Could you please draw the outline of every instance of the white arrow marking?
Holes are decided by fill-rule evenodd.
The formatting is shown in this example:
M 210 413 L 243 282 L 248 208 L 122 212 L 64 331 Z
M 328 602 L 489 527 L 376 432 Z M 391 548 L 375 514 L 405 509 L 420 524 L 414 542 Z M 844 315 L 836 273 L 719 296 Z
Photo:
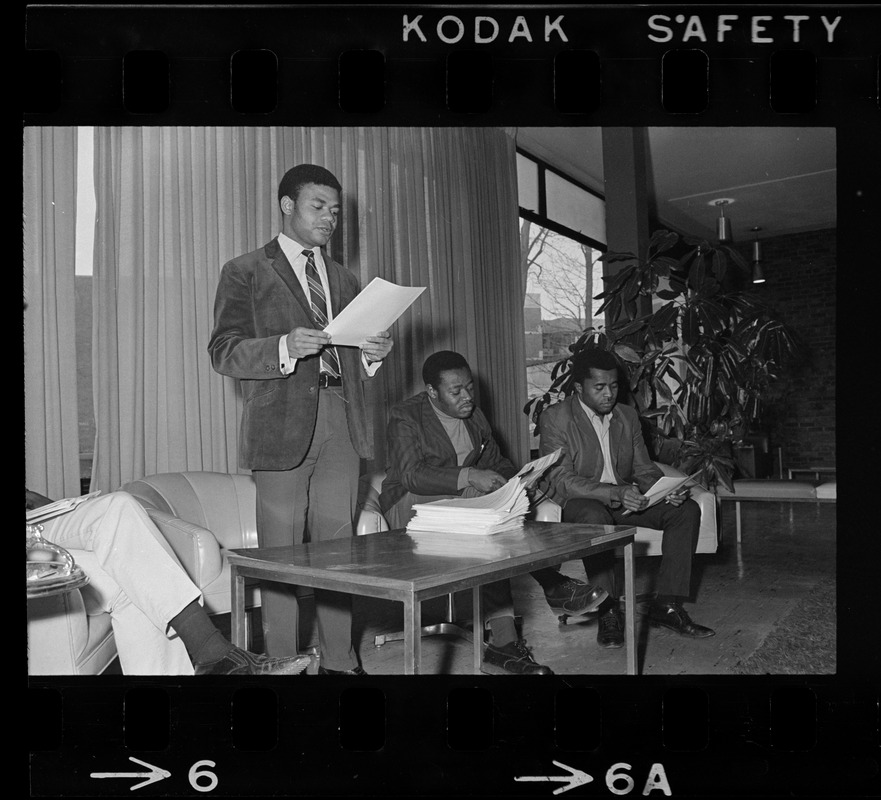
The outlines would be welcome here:
M 135 762 L 149 769 L 149 772 L 120 772 L 98 773 L 91 773 L 89 777 L 96 778 L 145 778 L 147 779 L 130 787 L 131 791 L 161 780 L 170 777 L 170 772 L 159 768 L 133 757 L 129 757 L 130 761 Z
M 571 774 L 568 776 L 529 776 L 515 777 L 514 781 L 551 781 L 565 783 L 569 785 L 554 789 L 553 794 L 557 795 L 576 787 L 592 782 L 593 778 L 588 774 L 557 761 L 552 761 L 554 765 L 566 770 Z

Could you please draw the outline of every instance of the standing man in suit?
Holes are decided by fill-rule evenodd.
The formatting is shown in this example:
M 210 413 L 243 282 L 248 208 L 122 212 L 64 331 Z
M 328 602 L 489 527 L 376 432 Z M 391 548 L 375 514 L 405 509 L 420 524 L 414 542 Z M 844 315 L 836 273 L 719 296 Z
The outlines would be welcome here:
M 261 546 L 285 546 L 352 536 L 361 458 L 372 458 L 362 382 L 374 374 L 393 346 L 388 330 L 366 338 L 359 348 L 330 346 L 330 336 L 322 330 L 359 292 L 358 279 L 323 252 L 337 225 L 342 187 L 332 173 L 319 166 L 304 163 L 287 171 L 279 184 L 278 200 L 282 216 L 282 233 L 257 251 L 234 258 L 223 267 L 215 299 L 215 325 L 208 347 L 215 371 L 241 380 L 244 404 L 239 443 L 239 465 L 251 469 L 256 483 L 258 540 Z M 315 589 L 315 606 L 322 661 L 318 674 L 364 674 L 351 642 L 351 595 Z M 267 653 L 277 656 L 297 654 L 297 601 L 292 587 L 272 582 L 262 587 L 262 616 Z
M 475 404 L 472 373 L 464 356 L 452 351 L 439 351 L 427 357 L 422 372 L 426 390 L 392 408 L 387 433 L 387 472 L 378 501 L 392 529 L 405 527 L 410 518 L 414 503 L 429 502 L 448 497 L 477 497 L 501 488 L 518 470 L 501 453 L 485 415 Z M 484 661 L 515 674 L 551 674 L 550 668 L 537 664 L 516 631 L 509 580 L 487 584 L 483 589 L 487 623 L 492 635 L 492 642 L 485 651 Z M 557 612 L 578 615 L 595 610 L 607 596 L 606 592 L 565 576 L 551 567 L 531 573 L 543 588 L 549 605 Z
M 636 410 L 626 405 L 617 405 L 618 365 L 611 353 L 597 349 L 586 349 L 572 360 L 573 395 L 543 410 L 540 422 L 540 451 L 543 456 L 562 447 L 562 458 L 545 474 L 550 497 L 562 506 L 562 521 L 595 524 L 626 524 L 663 530 L 662 555 L 655 586 L 657 595 L 649 611 L 650 622 L 688 637 L 703 638 L 715 635 L 713 630 L 693 622 L 681 605 L 690 595 L 691 563 L 697 544 L 701 515 L 698 505 L 688 498 L 687 490 L 666 496 L 665 501 L 649 507 L 644 493 L 662 474 L 648 455 Z M 623 647 L 624 639 L 612 551 L 584 558 L 585 571 L 598 585 L 608 589 L 611 597 L 599 607 L 598 645 L 608 648 Z

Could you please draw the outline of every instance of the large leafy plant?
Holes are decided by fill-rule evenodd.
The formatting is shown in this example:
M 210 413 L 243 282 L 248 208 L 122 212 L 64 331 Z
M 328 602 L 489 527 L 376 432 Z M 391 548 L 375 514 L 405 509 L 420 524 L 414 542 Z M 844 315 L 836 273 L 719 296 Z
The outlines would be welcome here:
M 601 348 L 615 353 L 626 379 L 626 391 L 618 402 L 628 402 L 628 394 L 643 420 L 654 456 L 691 474 L 697 472 L 699 481 L 709 486 L 719 482 L 731 489 L 735 462 L 733 448 L 762 417 L 764 403 L 772 398 L 781 366 L 801 357 L 801 346 L 794 333 L 755 295 L 740 289 L 750 270 L 742 256 L 732 248 L 662 230 L 654 232 L 642 257 L 628 252 L 608 252 L 600 258 L 619 269 L 605 280 L 605 291 L 596 297 L 604 301 L 598 313 L 613 321 L 605 329 L 590 327 L 569 347 L 572 354 L 554 364 L 550 389 L 524 407 L 540 431 L 540 416 L 545 406 L 573 392 L 570 368 L 574 357 L 585 348 Z

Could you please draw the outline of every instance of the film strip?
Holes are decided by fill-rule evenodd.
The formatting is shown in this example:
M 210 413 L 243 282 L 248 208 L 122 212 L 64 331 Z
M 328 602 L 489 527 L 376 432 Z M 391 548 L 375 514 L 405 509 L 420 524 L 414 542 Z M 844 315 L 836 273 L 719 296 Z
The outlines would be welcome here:
M 101 6 L 47 3 L 24 7 L 23 106 L 25 126 L 107 125 L 366 126 L 802 126 L 835 128 L 837 137 L 839 313 L 850 322 L 839 329 L 839 445 L 837 666 L 835 675 L 560 675 L 546 679 L 457 675 L 359 678 L 163 679 L 119 676 L 27 678 L 30 796 L 126 795 L 319 796 L 683 796 L 771 797 L 798 794 L 877 797 L 881 764 L 877 545 L 863 430 L 878 430 L 869 413 L 873 356 L 848 357 L 872 348 L 877 252 L 881 150 L 881 6 L 745 5 L 716 6 L 466 5 L 392 4 Z

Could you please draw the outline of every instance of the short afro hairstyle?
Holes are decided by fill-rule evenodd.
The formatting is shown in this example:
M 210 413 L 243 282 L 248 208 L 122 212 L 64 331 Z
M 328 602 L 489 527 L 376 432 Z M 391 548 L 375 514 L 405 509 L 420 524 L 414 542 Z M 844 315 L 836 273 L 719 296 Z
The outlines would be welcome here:
M 595 347 L 591 347 L 583 350 L 573 357 L 570 375 L 573 382 L 579 384 L 589 377 L 591 369 L 620 372 L 619 364 L 612 352 Z
M 428 357 L 424 363 L 422 371 L 423 382 L 436 388 L 440 382 L 441 373 L 448 370 L 465 369 L 470 370 L 470 366 L 464 357 L 459 353 L 452 351 L 438 351 Z
M 293 200 L 297 199 L 300 189 L 307 184 L 313 184 L 331 187 L 341 194 L 342 188 L 336 177 L 328 170 L 323 167 L 311 164 L 300 164 L 287 171 L 280 182 L 278 190 L 278 200 L 279 204 L 284 196 L 288 196 Z

